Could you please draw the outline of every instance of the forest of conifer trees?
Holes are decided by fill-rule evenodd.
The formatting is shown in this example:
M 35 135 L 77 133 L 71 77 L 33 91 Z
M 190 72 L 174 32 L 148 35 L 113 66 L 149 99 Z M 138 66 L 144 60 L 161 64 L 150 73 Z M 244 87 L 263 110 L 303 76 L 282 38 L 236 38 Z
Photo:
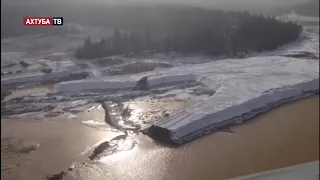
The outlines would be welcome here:
M 240 53 L 258 52 L 275 49 L 280 46 L 295 40 L 299 35 L 302 30 L 302 26 L 296 23 L 290 22 L 282 22 L 271 16 L 267 17 L 248 13 L 243 11 L 239 12 L 216 10 L 184 9 L 176 12 L 173 9 L 164 11 L 163 19 L 153 21 L 152 18 L 146 18 L 139 21 L 140 27 L 132 31 L 126 29 L 122 30 L 115 29 L 114 33 L 112 37 L 103 37 L 97 42 L 92 42 L 89 36 L 84 40 L 84 44 L 77 49 L 75 56 L 82 59 L 89 59 L 122 54 L 137 53 L 144 51 L 164 52 L 199 53 L 204 53 L 210 55 L 225 55 L 231 57 L 237 56 Z

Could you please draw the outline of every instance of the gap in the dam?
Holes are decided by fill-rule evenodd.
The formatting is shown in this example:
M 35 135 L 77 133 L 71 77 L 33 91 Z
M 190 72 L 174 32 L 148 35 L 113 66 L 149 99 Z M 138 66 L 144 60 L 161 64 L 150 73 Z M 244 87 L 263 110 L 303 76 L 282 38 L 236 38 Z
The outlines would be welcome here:
M 87 126 L 101 130 L 105 130 L 114 132 L 115 136 L 109 140 L 97 143 L 90 151 L 86 152 L 91 160 L 98 160 L 103 162 L 104 158 L 113 154 L 125 151 L 129 151 L 138 146 L 139 146 L 139 140 L 145 138 L 145 134 L 150 126 L 156 122 L 163 120 L 173 115 L 181 110 L 188 108 L 196 103 L 195 97 L 189 97 L 184 99 L 172 97 L 158 97 L 148 98 L 144 97 L 122 102 L 116 102 L 106 101 L 101 104 L 104 110 L 103 115 L 101 110 L 93 109 L 91 113 L 95 113 L 99 117 L 96 117 L 97 121 L 83 121 Z

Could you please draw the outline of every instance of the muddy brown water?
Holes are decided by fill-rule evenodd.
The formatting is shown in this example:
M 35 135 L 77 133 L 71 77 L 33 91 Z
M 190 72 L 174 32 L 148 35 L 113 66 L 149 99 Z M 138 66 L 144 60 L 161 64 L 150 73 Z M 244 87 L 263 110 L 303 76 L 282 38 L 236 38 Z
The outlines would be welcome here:
M 40 122 L 16 120 L 1 121 L 1 138 L 8 137 L 22 138 L 40 144 L 39 148 L 29 154 L 22 154 L 12 157 L 1 158 L 2 164 L 13 168 L 2 171 L 1 179 L 26 179 L 39 180 L 48 175 L 64 171 L 68 174 L 62 179 L 97 180 L 128 180 L 132 179 L 143 180 L 190 180 L 199 179 L 218 180 L 294 165 L 319 159 L 319 96 L 313 96 L 278 108 L 256 118 L 248 123 L 230 128 L 235 133 L 217 132 L 176 148 L 165 147 L 155 142 L 151 139 L 141 134 L 133 138 L 138 142 L 134 149 L 119 152 L 101 159 L 96 162 L 89 160 L 89 154 L 81 154 L 84 150 L 102 140 L 109 140 L 118 135 L 114 132 L 102 131 L 82 125 L 81 120 L 86 120 L 90 115 L 99 116 L 100 110 L 88 113 L 76 119 L 60 121 Z M 68 171 L 68 167 L 75 162 L 75 166 L 72 171 Z M 137 105 L 143 110 L 144 105 Z

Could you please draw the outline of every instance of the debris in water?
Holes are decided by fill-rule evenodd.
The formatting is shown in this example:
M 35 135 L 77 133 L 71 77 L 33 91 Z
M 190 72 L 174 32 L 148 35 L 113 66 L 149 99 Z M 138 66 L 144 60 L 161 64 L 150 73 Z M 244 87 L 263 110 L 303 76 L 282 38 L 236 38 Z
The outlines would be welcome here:
M 89 158 L 91 159 L 89 160 L 96 160 L 106 156 L 108 156 L 121 151 L 126 151 L 131 150 L 135 146 L 137 142 L 130 138 L 127 138 L 127 135 L 119 135 L 112 139 L 112 140 L 101 143 L 98 147 L 96 147 L 93 153 Z
M 234 131 L 232 131 L 230 127 L 227 127 L 223 129 L 220 131 L 224 132 L 233 133 L 237 133 Z
M 71 171 L 75 168 L 75 164 L 73 164 L 67 169 L 70 171 Z
M 60 173 L 49 176 L 46 176 L 46 179 L 49 180 L 62 180 L 63 178 L 67 173 L 63 171 L 61 172 Z

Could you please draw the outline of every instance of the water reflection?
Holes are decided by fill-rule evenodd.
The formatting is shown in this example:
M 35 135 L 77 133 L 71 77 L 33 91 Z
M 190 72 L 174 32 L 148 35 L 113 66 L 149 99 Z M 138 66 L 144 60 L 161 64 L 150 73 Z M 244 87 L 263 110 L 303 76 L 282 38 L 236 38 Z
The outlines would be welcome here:
M 116 153 L 111 156 L 105 157 L 102 164 L 96 163 L 89 167 L 81 167 L 73 173 L 78 174 L 77 178 L 92 180 L 101 180 L 105 179 L 116 180 L 123 180 L 132 179 L 147 180 L 151 179 L 156 180 L 186 180 L 203 179 L 214 180 L 226 179 L 237 176 L 293 165 L 310 161 L 319 160 L 319 96 L 307 99 L 295 104 L 282 107 L 257 118 L 257 120 L 230 129 L 236 133 L 219 132 L 196 140 L 178 148 L 171 148 L 160 146 L 147 137 L 138 135 L 133 138 L 137 141 L 137 145 L 133 150 Z
M 135 153 L 134 151 L 138 149 L 137 142 L 132 138 L 128 137 L 115 144 L 110 143 L 110 146 L 116 146 L 113 153 L 114 153 L 113 156 L 110 156 L 106 155 L 98 160 L 101 162 L 106 163 L 110 161 L 110 159 L 119 160 L 119 159 L 123 159 L 127 158 Z M 111 155 L 110 153 L 109 155 Z
M 113 138 L 100 143 L 100 144 L 93 147 L 93 152 L 90 157 L 91 160 L 99 160 L 100 162 L 104 162 L 104 159 L 108 156 L 120 153 L 120 151 L 123 156 L 136 147 L 137 143 L 136 137 L 142 129 L 140 128 L 145 128 L 147 123 L 153 123 L 158 120 L 165 117 L 166 114 L 172 113 L 186 107 L 192 103 L 186 103 L 186 101 L 180 100 L 165 99 L 159 100 L 153 99 L 155 100 L 134 100 L 120 104 L 115 103 L 111 102 L 103 102 L 102 106 L 105 111 L 105 120 L 104 122 L 92 120 L 81 121 L 87 126 L 101 130 L 110 131 L 115 131 L 123 134 L 116 136 Z M 160 116 L 157 118 L 152 118 L 152 114 L 154 116 Z M 101 111 L 97 109 L 91 112 L 97 111 Z

